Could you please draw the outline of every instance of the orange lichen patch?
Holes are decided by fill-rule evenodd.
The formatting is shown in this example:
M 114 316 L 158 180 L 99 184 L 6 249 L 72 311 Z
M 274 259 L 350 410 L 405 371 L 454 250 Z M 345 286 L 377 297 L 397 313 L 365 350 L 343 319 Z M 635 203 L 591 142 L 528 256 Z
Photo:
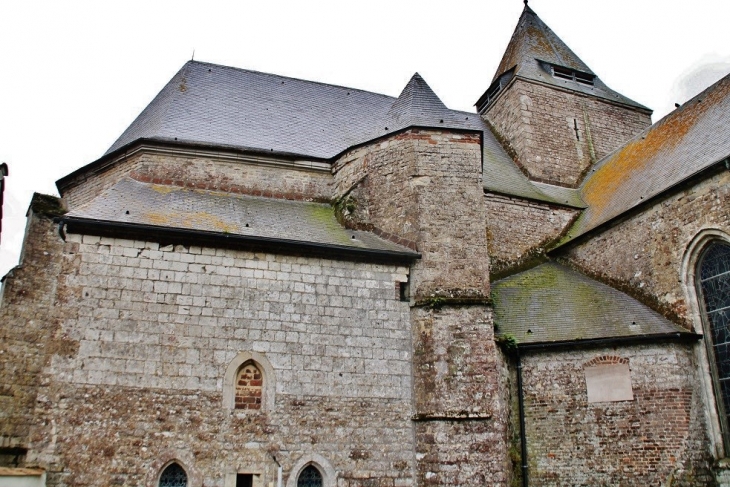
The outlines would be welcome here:
M 171 215 L 156 213 L 147 212 L 143 216 L 147 223 L 154 225 L 166 226 L 170 226 L 172 222 Z
M 197 212 L 186 215 L 193 228 L 212 228 L 225 233 L 233 233 L 238 230 L 237 226 L 225 221 L 206 212 Z
M 533 24 L 529 24 L 531 25 L 526 29 L 526 33 L 532 45 L 532 52 L 535 54 L 542 55 L 542 57 L 548 57 L 555 52 L 554 46 L 550 42 L 544 30 L 539 28 Z
M 163 226 L 181 226 L 187 228 L 195 228 L 204 230 L 217 231 L 228 233 L 234 233 L 238 231 L 237 226 L 223 220 L 206 212 L 196 212 L 176 215 L 152 212 L 146 212 L 144 216 L 148 224 Z
M 179 191 L 181 188 L 177 187 L 157 184 L 153 184 L 149 186 L 155 191 L 162 194 L 167 194 L 175 191 Z
M 709 93 L 700 101 L 693 101 L 682 109 L 675 111 L 643 136 L 634 139 L 614 154 L 591 175 L 584 186 L 582 194 L 593 215 L 597 217 L 603 214 L 619 191 L 623 191 L 628 187 L 627 182 L 631 180 L 640 181 L 643 174 L 649 174 L 655 167 L 659 170 L 662 163 L 683 141 L 687 135 L 703 117 L 706 111 L 726 97 L 728 89 L 718 89 Z M 647 188 L 647 192 L 651 190 L 660 190 L 664 188 Z M 652 194 L 637 194 L 647 197 Z

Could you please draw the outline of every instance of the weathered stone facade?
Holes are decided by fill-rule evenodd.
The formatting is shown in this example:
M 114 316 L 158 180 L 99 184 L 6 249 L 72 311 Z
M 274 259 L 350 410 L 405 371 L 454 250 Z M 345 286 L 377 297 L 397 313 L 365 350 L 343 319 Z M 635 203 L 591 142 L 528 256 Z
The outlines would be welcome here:
M 650 113 L 615 104 L 568 90 L 562 90 L 532 82 L 516 79 L 487 110 L 484 115 L 514 151 L 515 161 L 533 180 L 562 186 L 575 187 L 593 164 L 651 125 Z
M 683 269 L 683 263 L 691 242 L 704 229 L 716 229 L 730 235 L 730 172 L 722 170 L 711 177 L 679 190 L 644 208 L 635 215 L 609 228 L 592 238 L 579 243 L 560 254 L 571 264 L 598 278 L 635 296 L 681 323 L 689 329 L 693 329 L 691 312 L 687 307 L 686 274 L 694 269 Z
M 713 363 L 699 333 L 705 329 L 694 281 L 697 254 L 708 236 L 730 240 L 730 171 L 719 160 L 701 161 L 703 150 L 692 152 L 704 168 L 676 186 L 660 173 L 661 192 L 639 202 L 572 241 L 571 233 L 596 202 L 582 196 L 591 166 L 649 125 L 649 110 L 607 89 L 595 95 L 584 86 L 537 81 L 511 62 L 545 64 L 590 77 L 589 69 L 526 7 L 520 22 L 552 42 L 512 42 L 502 66 L 513 75 L 480 116 L 449 110 L 416 74 L 399 98 L 190 61 L 106 155 L 57 182 L 62 198 L 34 196 L 21 264 L 4 278 L 0 310 L 0 468 L 34 467 L 52 487 L 111 485 L 160 487 L 160 474 L 171 466 L 194 487 L 296 487 L 307 469 L 326 487 L 387 487 L 517 485 L 718 485 L 727 477 Z M 161 118 L 184 112 L 183 136 L 152 132 L 149 113 Z M 722 116 L 700 121 L 702 113 L 687 112 L 683 144 L 693 140 L 694 123 L 728 124 Z M 522 48 L 536 45 L 561 51 L 545 61 Z M 210 113 L 231 144 L 210 137 Z M 207 103 L 190 110 L 190 92 Z M 502 189 L 486 189 L 484 175 Z M 231 86 L 241 90 L 242 97 L 230 98 Z
M 713 482 L 711 469 L 713 460 L 704 447 L 708 442 L 702 404 L 702 392 L 695 365 L 693 346 L 685 344 L 663 344 L 634 346 L 531 352 L 521 355 L 530 481 L 531 485 L 705 485 Z M 628 361 L 634 399 L 629 401 L 587 403 L 585 370 L 595 359 L 607 356 Z
M 422 256 L 412 267 L 411 298 L 415 305 L 411 311 L 414 346 L 414 407 L 417 471 L 419 485 L 470 485 L 475 482 L 501 484 L 508 480 L 506 444 L 507 423 L 502 414 L 506 409 L 507 398 L 501 375 L 501 362 L 493 340 L 493 326 L 487 298 L 489 293 L 489 258 L 486 238 L 478 135 L 472 134 L 451 134 L 438 131 L 410 130 L 344 155 L 335 167 L 337 198 L 352 204 L 343 217 L 351 225 L 374 229 L 384 235 L 395 235 L 418 248 Z
M 102 170 L 91 174 L 69 175 L 58 184 L 63 193 L 66 204 L 71 208 L 83 205 L 107 190 L 123 177 L 128 176 L 136 180 L 158 184 L 279 198 L 330 201 L 332 178 L 328 164 L 315 161 L 264 158 L 255 154 L 248 155 L 235 152 L 219 152 L 187 149 L 171 150 L 150 146 L 143 147 L 129 155 L 124 154 L 113 160 Z
M 485 204 L 487 215 L 487 235 L 489 240 L 490 268 L 493 277 L 512 270 L 517 265 L 529 265 L 531 259 L 543 257 L 546 248 L 561 235 L 580 212 L 576 209 L 491 193 L 485 193 Z
M 58 335 L 58 322 L 54 319 L 55 295 L 57 282 L 49 276 L 60 273 L 62 266 L 62 255 L 65 245 L 58 235 L 57 228 L 49 217 L 38 211 L 31 210 L 29 214 L 21 266 L 14 268 L 4 279 L 2 291 L 2 305 L 0 309 L 0 349 L 3 365 L 0 369 L 0 388 L 0 447 L 27 449 L 30 429 L 36 422 L 33 412 L 44 369 L 53 353 L 73 353 L 75 345 Z M 24 457 L 21 453 L 19 459 L 22 465 Z M 57 214 L 58 208 L 51 208 Z M 13 457 L 6 460 L 12 463 Z
M 58 324 L 45 347 L 66 343 L 64 350 L 47 356 L 36 404 L 29 462 L 49 465 L 48 485 L 145 484 L 151 463 L 171 451 L 176 459 L 195 458 L 185 467 L 220 486 L 225 472 L 237 469 L 259 473 L 265 481 L 273 481 L 274 464 L 270 454 L 289 466 L 314 448 L 339 467 L 342 478 L 377 475 L 381 479 L 410 479 L 413 455 L 405 446 L 410 444 L 411 356 L 408 304 L 400 301 L 393 291 L 394 282 L 407 280 L 407 268 L 259 254 L 201 248 L 161 247 L 157 244 L 68 234 L 61 261 L 65 268 L 49 297 L 54 302 Z M 241 350 L 262 353 L 272 364 L 276 382 L 276 402 L 270 411 L 233 412 L 224 407 L 221 393 L 225 368 Z M 24 307 L 5 306 L 8 319 L 19 324 Z M 92 457 L 104 476 L 83 470 Z M 56 440 L 42 424 L 56 424 Z M 153 431 L 166 432 L 167 440 L 154 439 Z M 213 443 L 219 452 L 201 454 Z M 98 453 L 111 464 L 99 465 Z M 228 457 L 222 471 L 219 454 Z M 119 441 L 108 441 L 125 431 Z M 341 468 L 350 463 L 350 472 Z

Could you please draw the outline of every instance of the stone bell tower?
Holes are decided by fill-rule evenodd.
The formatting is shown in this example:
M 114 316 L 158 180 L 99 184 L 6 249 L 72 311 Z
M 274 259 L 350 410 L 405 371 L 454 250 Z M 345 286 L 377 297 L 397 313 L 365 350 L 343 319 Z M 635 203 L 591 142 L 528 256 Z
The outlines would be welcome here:
M 538 16 L 526 3 L 525 7 L 491 84 L 476 104 L 479 113 L 491 126 L 525 174 L 532 180 L 567 187 L 577 187 L 594 163 L 614 150 L 651 124 L 651 110 L 610 89 Z

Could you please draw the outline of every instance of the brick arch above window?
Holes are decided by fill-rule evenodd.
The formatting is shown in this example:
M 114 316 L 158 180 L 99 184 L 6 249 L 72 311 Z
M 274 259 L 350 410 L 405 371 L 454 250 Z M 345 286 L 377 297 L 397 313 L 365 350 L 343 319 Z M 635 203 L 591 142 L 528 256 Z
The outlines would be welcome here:
M 256 352 L 241 352 L 228 364 L 225 374 L 223 384 L 223 407 L 226 409 L 255 412 L 272 410 L 275 402 L 275 376 L 273 367 L 263 354 Z M 259 399 L 259 407 L 256 407 L 255 397 Z M 255 407 L 248 407 L 249 403 Z M 250 402 L 253 397 L 254 402 Z
M 584 364 L 584 367 L 590 367 L 594 366 L 601 365 L 630 364 L 628 359 L 613 355 L 602 355 L 592 359 Z

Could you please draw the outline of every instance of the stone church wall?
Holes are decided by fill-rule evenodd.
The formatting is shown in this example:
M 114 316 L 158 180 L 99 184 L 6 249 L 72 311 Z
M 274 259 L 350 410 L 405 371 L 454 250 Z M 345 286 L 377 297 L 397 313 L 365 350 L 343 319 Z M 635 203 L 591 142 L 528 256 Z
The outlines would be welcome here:
M 411 129 L 344 155 L 334 166 L 336 195 L 347 224 L 373 229 L 394 239 L 412 243 L 423 256 L 412 264 L 410 288 L 413 343 L 416 472 L 418 485 L 503 485 L 509 482 L 510 469 L 507 454 L 507 411 L 508 395 L 501 357 L 494 344 L 492 310 L 489 304 L 489 259 L 485 229 L 487 224 L 481 177 L 481 153 L 479 134 Z
M 563 254 L 569 263 L 595 277 L 637 297 L 642 301 L 692 330 L 691 316 L 683 289 L 682 260 L 692 239 L 703 229 L 718 229 L 730 235 L 730 171 L 725 170 L 693 186 L 656 203 L 637 214 L 583 243 L 576 245 Z
M 153 485 L 165 461 L 179 460 L 197 485 L 224 486 L 225 476 L 237 472 L 259 473 L 262 486 L 276 481 L 276 459 L 284 466 L 285 480 L 296 461 L 320 454 L 340 475 L 339 486 L 361 485 L 361 479 L 379 479 L 379 486 L 411 486 L 414 456 L 412 423 L 411 334 L 408 303 L 398 300 L 395 283 L 407 280 L 406 267 L 180 246 L 160 246 L 154 243 L 67 234 L 65 244 L 46 222 L 46 233 L 25 251 L 48 257 L 47 272 L 37 270 L 33 287 L 43 292 L 34 301 L 9 302 L 21 281 L 9 282 L 3 312 L 20 328 L 36 303 L 54 325 L 44 329 L 33 347 L 45 350 L 44 362 L 29 372 L 38 380 L 27 462 L 49 468 L 48 485 Z M 241 352 L 256 352 L 270 363 L 274 375 L 263 378 L 276 398 L 269 410 L 238 412 L 223 404 L 224 375 L 231 362 Z
M 4 278 L 0 303 L 0 355 L 2 362 L 0 369 L 0 448 L 27 448 L 30 428 L 36 421 L 33 413 L 39 388 L 42 383 L 41 373 L 53 353 L 73 353 L 77 347 L 70 341 L 58 336 L 59 321 L 54 317 L 56 285 L 55 275 L 61 272 L 63 248 L 68 246 L 59 238 L 57 225 L 52 222 L 52 217 L 31 209 L 26 230 L 26 241 L 19 266 L 11 270 Z M 22 454 L 18 459 L 23 467 Z M 16 460 L 15 455 L 7 460 Z
M 273 159 L 269 162 L 253 163 L 242 157 L 238 160 L 234 157 L 217 157 L 201 154 L 192 155 L 148 152 L 141 151 L 103 171 L 95 174 L 66 188 L 62 188 L 62 195 L 71 209 L 87 203 L 120 180 L 125 175 L 139 181 L 268 197 L 330 202 L 332 177 L 328 168 L 311 169 L 306 167 L 306 161 L 302 162 L 300 167 L 290 167 Z
M 517 162 L 527 171 L 533 180 L 571 187 L 578 186 L 582 176 L 591 164 L 607 155 L 651 124 L 650 116 L 641 112 L 570 92 L 517 79 L 484 114 L 507 141 L 516 155 Z
M 527 262 L 531 259 L 543 255 L 547 244 L 559 237 L 576 216 L 578 210 L 531 201 L 520 198 L 488 193 L 485 196 L 485 205 L 487 213 L 487 233 L 489 242 L 490 270 L 493 277 L 509 269 Z
M 708 451 L 701 392 L 694 362 L 693 344 L 662 344 L 565 351 L 530 352 L 522 356 L 525 414 L 530 485 L 552 486 L 575 485 L 619 485 L 634 486 L 661 485 L 712 485 L 711 465 L 713 461 Z M 628 362 L 634 400 L 588 403 L 585 371 L 587 367 L 617 361 Z
M 471 133 L 456 133 L 444 131 L 412 129 L 345 154 L 335 164 L 335 199 L 351 196 L 358 202 L 349 217 L 349 225 L 371 228 L 396 240 L 401 239 L 414 244 L 423 257 L 415 263 L 411 290 L 416 299 L 450 291 L 485 296 L 489 293 L 489 263 L 484 232 L 486 225 L 481 183 L 481 158 L 480 135 Z

